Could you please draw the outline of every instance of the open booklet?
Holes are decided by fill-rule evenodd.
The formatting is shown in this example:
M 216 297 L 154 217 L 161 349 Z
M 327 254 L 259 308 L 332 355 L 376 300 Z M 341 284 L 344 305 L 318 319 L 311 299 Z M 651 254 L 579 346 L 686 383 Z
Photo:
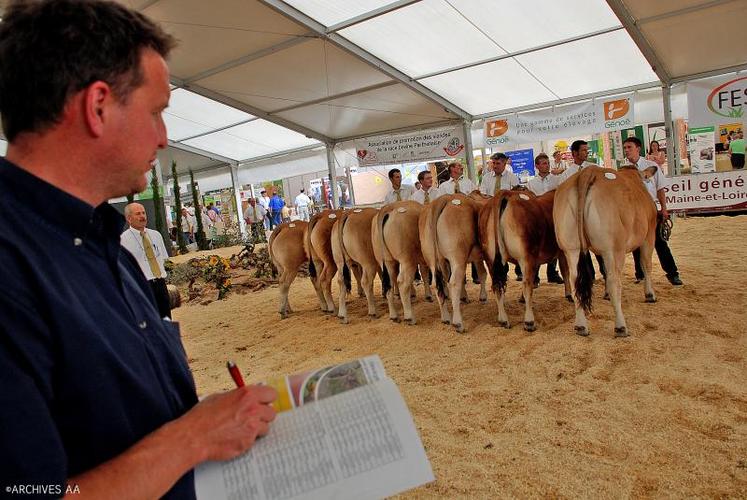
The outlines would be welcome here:
M 275 379 L 266 382 L 279 391 L 275 406 L 279 413 L 268 435 L 258 440 L 248 452 L 230 461 L 203 463 L 194 471 L 197 499 L 304 499 L 355 498 L 359 500 L 389 496 L 434 480 L 433 472 L 408 409 L 394 382 L 388 378 L 379 356 L 371 356 L 342 364 Z

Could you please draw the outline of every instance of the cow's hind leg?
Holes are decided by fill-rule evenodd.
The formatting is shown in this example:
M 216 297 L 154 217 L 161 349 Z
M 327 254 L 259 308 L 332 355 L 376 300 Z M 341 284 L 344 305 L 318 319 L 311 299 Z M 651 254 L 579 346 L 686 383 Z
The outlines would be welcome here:
M 387 275 L 388 284 L 389 288 L 386 292 L 386 296 L 389 313 L 389 319 L 396 322 L 399 321 L 398 313 L 396 308 L 395 301 L 394 284 L 395 286 L 399 274 L 396 263 L 393 261 L 384 261 L 384 271 Z M 382 283 L 384 281 L 382 272 Z
M 437 289 L 437 299 L 441 315 L 441 322 L 445 324 L 451 324 L 451 316 L 449 313 L 446 303 L 448 287 L 448 283 L 447 283 L 443 272 L 444 266 L 439 266 L 436 268 L 432 268 L 431 272 L 434 277 L 434 281 Z
M 485 267 L 485 264 L 482 259 L 475 262 L 478 277 L 480 281 L 480 286 L 479 299 L 480 303 L 487 303 L 488 296 L 487 295 L 487 271 Z
M 349 323 L 349 320 L 346 305 L 346 301 L 348 290 L 345 281 L 346 281 L 345 277 L 347 276 L 348 284 L 350 277 L 350 270 L 347 264 L 339 269 L 338 275 L 339 295 L 339 301 L 338 316 L 341 322 L 345 324 Z
M 357 285 L 357 293 L 358 297 L 363 297 L 365 294 L 364 286 L 362 284 L 362 268 L 357 264 L 355 263 L 351 265 L 356 281 Z
M 461 290 L 464 286 L 464 281 L 466 273 L 466 268 L 464 262 L 451 262 L 451 276 L 449 281 L 449 285 L 453 310 L 451 323 L 456 329 L 460 333 L 464 332 L 463 320 L 461 312 L 460 293 Z
M 529 332 L 532 332 L 536 330 L 535 318 L 534 319 L 532 301 L 535 278 L 537 275 L 539 267 L 526 260 L 521 260 L 520 265 L 523 270 L 524 268 L 523 293 L 525 304 L 524 329 Z
M 402 262 L 398 278 L 398 282 L 401 292 L 401 299 L 403 310 L 404 321 L 414 326 L 416 323 L 412 306 L 410 291 L 415 288 L 413 284 L 417 265 L 409 262 Z
M 657 299 L 655 293 L 652 283 L 652 257 L 654 248 L 654 244 L 644 241 L 640 248 L 640 261 L 644 274 L 644 283 L 645 301 L 651 303 L 655 303 Z
M 607 272 L 607 284 L 608 290 L 615 314 L 615 325 L 614 332 L 616 337 L 626 337 L 629 335 L 622 309 L 621 297 L 623 268 L 624 266 L 625 253 L 621 251 L 615 252 L 606 252 L 604 256 Z
M 570 251 L 565 252 L 569 270 L 569 281 L 571 284 L 571 294 L 574 302 L 575 310 L 575 320 L 574 327 L 575 333 L 581 336 L 588 336 L 590 332 L 589 331 L 588 322 L 581 304 L 576 295 L 576 281 L 578 274 L 578 266 L 579 262 L 582 257 L 578 248 Z M 588 259 L 588 265 L 591 265 L 591 261 Z
M 334 276 L 330 265 L 325 265 L 319 275 L 320 285 L 325 299 L 326 307 L 322 310 L 327 313 L 334 314 L 335 312 L 335 307 L 332 292 L 332 284 Z M 340 283 L 342 283 L 342 276 L 340 273 L 339 277 Z M 343 288 L 344 284 L 340 286 Z
M 377 271 L 377 265 L 368 265 L 363 267 L 361 282 L 366 297 L 368 308 L 368 315 L 373 318 L 377 318 L 378 317 L 375 304 L 373 286 Z
M 565 256 L 565 253 L 561 251 L 558 257 L 560 272 L 564 280 L 564 287 L 565 297 L 568 302 L 573 302 L 573 298 L 571 288 L 571 280 L 569 274 L 569 269 L 568 262 Z
M 288 296 L 290 286 L 294 279 L 297 273 L 297 270 L 288 269 L 281 274 L 279 281 L 280 301 L 279 312 L 281 319 L 285 319 L 290 311 Z

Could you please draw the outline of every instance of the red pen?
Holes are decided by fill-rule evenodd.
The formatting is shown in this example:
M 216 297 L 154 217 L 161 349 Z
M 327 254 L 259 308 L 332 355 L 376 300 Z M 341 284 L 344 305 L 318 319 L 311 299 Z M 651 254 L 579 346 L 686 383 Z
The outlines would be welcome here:
M 242 387 L 245 385 L 240 371 L 234 362 L 228 360 L 227 367 L 230 374 L 237 387 Z

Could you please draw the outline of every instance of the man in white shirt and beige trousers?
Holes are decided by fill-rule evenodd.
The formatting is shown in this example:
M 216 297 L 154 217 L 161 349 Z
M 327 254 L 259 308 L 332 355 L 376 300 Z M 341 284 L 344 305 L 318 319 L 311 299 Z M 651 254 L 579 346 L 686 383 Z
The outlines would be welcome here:
M 166 274 L 164 263 L 168 255 L 161 233 L 146 227 L 147 217 L 144 206 L 138 203 L 131 203 L 126 206 L 124 210 L 125 217 L 130 227 L 123 232 L 120 237 L 121 245 L 130 252 L 138 263 L 153 292 L 160 317 L 171 317 L 169 295 L 166 284 Z

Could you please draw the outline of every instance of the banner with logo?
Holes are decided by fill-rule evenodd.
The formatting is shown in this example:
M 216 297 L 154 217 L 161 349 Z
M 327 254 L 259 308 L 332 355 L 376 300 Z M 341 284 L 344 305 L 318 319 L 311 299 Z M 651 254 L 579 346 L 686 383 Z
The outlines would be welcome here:
M 671 178 L 669 184 L 665 189 L 668 211 L 709 212 L 714 212 L 747 208 L 747 174 L 738 171 L 679 176 Z
M 498 147 L 512 143 L 522 144 L 541 141 L 563 136 L 581 135 L 607 131 L 613 131 L 628 128 L 634 125 L 634 94 L 630 93 L 617 97 L 592 101 L 518 114 L 503 118 L 486 120 L 484 131 L 486 146 Z
M 687 87 L 688 113 L 689 127 L 717 126 L 735 123 L 744 124 L 747 110 L 747 76 L 732 76 L 688 82 Z
M 371 166 L 421 161 L 445 158 L 456 158 L 465 156 L 465 144 L 463 126 L 416 132 L 392 136 L 382 136 L 357 140 L 356 145 L 357 158 L 360 166 Z

